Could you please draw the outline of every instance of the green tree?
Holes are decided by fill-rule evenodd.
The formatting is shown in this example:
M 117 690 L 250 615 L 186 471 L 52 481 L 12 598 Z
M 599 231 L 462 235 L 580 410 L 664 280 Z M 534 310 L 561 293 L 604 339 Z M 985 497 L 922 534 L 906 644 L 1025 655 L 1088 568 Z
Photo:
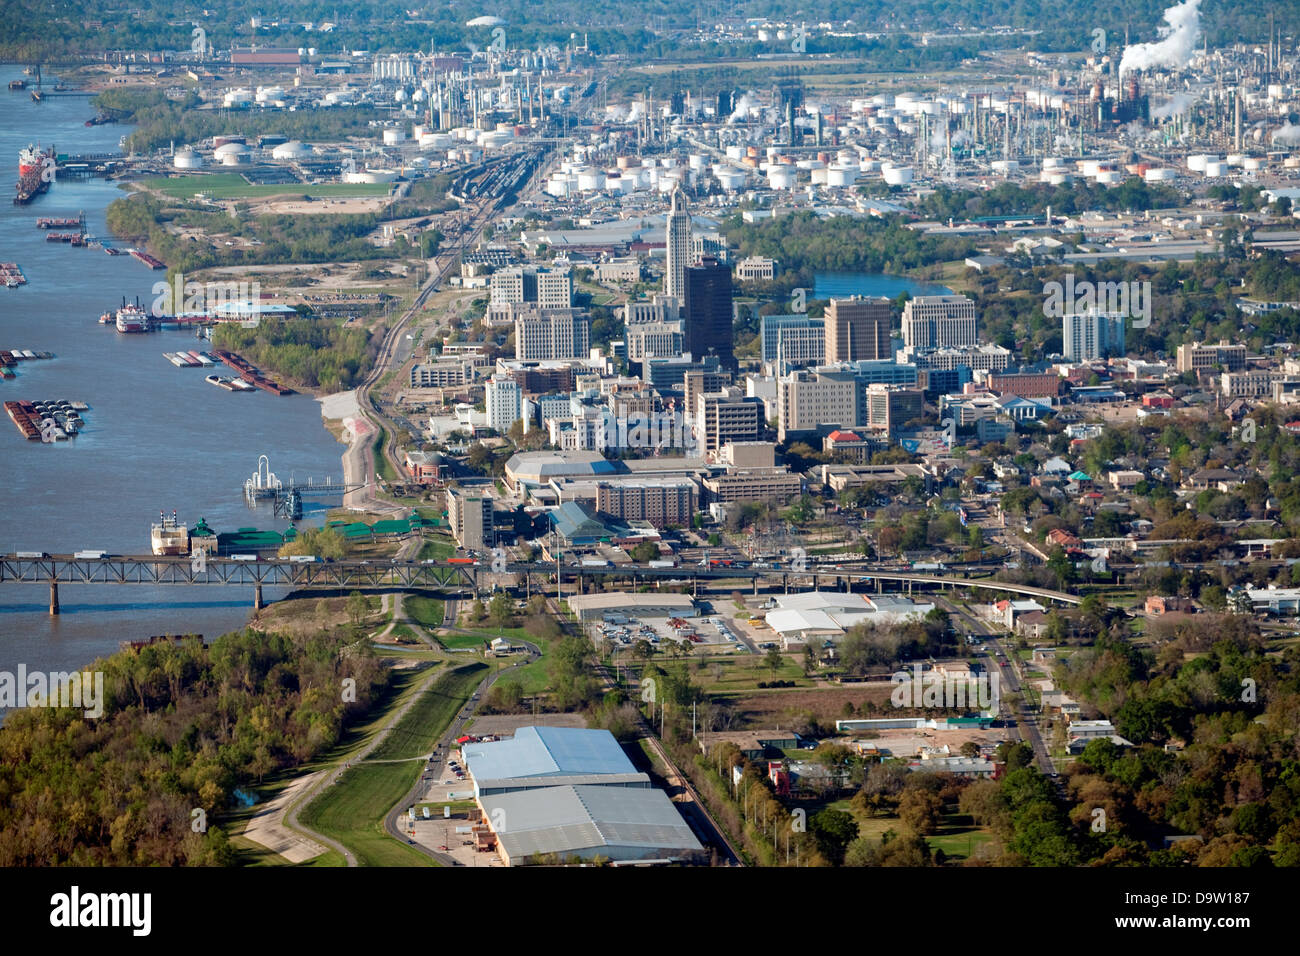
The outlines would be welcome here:
M 354 590 L 348 597 L 345 607 L 346 612 L 351 623 L 354 628 L 359 627 L 360 623 L 369 613 L 368 601 L 361 592 Z
M 851 814 L 843 811 L 827 809 L 812 816 L 809 820 L 809 830 L 816 840 L 819 850 L 826 859 L 837 865 L 843 862 L 846 849 L 850 843 L 858 837 L 859 827 Z

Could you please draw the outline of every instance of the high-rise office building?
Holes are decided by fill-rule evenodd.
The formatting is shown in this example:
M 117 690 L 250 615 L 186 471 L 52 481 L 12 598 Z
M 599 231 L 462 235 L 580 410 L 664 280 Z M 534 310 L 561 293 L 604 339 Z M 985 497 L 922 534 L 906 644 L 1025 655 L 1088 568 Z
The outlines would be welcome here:
M 767 363 L 779 363 L 783 366 L 795 367 L 822 364 L 825 360 L 825 323 L 823 319 L 811 318 L 803 314 L 763 316 L 761 321 L 762 360 Z
M 863 360 L 882 360 L 891 358 L 890 328 L 891 324 L 891 307 L 887 298 L 864 298 L 855 296 L 847 299 L 832 299 L 825 313 L 825 361 L 830 364 Z
M 569 308 L 572 304 L 572 279 L 569 270 L 555 270 L 533 267 L 514 267 L 496 271 L 490 279 L 490 304 L 496 306 L 515 304 L 534 303 L 539 308 Z
M 977 344 L 976 312 L 974 302 L 963 295 L 939 295 L 935 296 L 920 296 L 909 300 L 905 305 L 902 317 L 902 334 L 905 347 L 921 349 L 972 346 Z
M 733 350 L 733 312 L 731 270 L 715 258 L 705 256 L 695 265 L 685 269 L 685 349 L 697 361 L 711 353 L 717 356 L 723 368 L 735 370 L 737 366 Z
M 485 397 L 487 426 L 504 435 L 515 422 L 523 418 L 523 398 L 521 388 L 515 379 L 506 377 L 498 378 L 494 376 L 485 384 Z M 528 431 L 526 418 L 523 430 Z
M 519 313 L 515 322 L 515 340 L 516 358 L 520 361 L 542 361 L 585 357 L 589 354 L 591 318 L 589 314 L 578 309 L 555 309 L 533 310 Z
M 666 269 L 664 290 L 666 294 L 680 298 L 685 295 L 685 273 L 691 254 L 691 218 L 687 208 L 686 198 L 679 184 L 672 192 L 670 213 L 667 218 L 666 243 Z

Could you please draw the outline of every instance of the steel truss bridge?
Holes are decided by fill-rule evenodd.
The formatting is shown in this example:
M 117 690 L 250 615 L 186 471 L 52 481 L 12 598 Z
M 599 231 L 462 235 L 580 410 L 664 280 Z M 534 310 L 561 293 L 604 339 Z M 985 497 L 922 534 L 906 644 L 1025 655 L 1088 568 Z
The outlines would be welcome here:
M 474 565 L 373 560 L 307 561 L 277 558 L 250 560 L 204 556 L 202 562 L 189 556 L 111 556 L 91 558 L 68 555 L 0 555 L 0 583 L 47 583 L 50 588 L 50 614 L 59 614 L 58 584 L 229 586 L 254 587 L 254 608 L 262 608 L 262 587 L 282 587 L 294 590 L 349 590 L 374 591 L 468 589 L 476 593 L 494 584 L 521 587 L 528 593 L 553 581 L 575 582 L 581 594 L 589 581 L 624 578 L 633 586 L 638 583 L 689 585 L 697 595 L 700 585 L 721 581 L 748 581 L 756 595 L 761 586 L 789 589 L 810 582 L 813 588 L 852 590 L 854 584 L 875 584 L 878 590 L 891 581 L 910 591 L 915 587 L 968 587 L 1078 605 L 1080 595 L 994 580 L 877 569 L 867 565 L 849 568 L 812 565 L 806 570 L 743 568 L 653 568 L 635 565 L 620 567 L 588 567 L 539 562 L 509 562 L 495 567 L 489 562 Z M 514 584 L 499 581 L 500 576 L 514 576 Z

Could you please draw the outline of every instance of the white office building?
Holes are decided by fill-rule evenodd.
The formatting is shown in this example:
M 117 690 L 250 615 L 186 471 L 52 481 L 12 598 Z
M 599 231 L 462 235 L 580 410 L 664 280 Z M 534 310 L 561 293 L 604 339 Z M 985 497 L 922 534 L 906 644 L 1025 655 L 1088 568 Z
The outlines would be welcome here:
M 523 396 L 518 382 L 511 378 L 494 377 L 485 384 L 487 426 L 504 435 L 515 422 L 523 418 Z M 528 423 L 525 418 L 523 430 L 528 431 Z

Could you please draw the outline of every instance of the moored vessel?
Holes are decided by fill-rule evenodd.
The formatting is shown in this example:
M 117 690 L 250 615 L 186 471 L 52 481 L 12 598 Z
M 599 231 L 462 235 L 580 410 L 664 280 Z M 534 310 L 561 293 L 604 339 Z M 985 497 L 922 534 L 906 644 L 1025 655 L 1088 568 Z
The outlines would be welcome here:
M 177 521 L 176 511 L 169 517 L 160 511 L 160 522 L 151 526 L 151 546 L 154 555 L 183 555 L 189 553 L 189 536 L 188 529 Z

